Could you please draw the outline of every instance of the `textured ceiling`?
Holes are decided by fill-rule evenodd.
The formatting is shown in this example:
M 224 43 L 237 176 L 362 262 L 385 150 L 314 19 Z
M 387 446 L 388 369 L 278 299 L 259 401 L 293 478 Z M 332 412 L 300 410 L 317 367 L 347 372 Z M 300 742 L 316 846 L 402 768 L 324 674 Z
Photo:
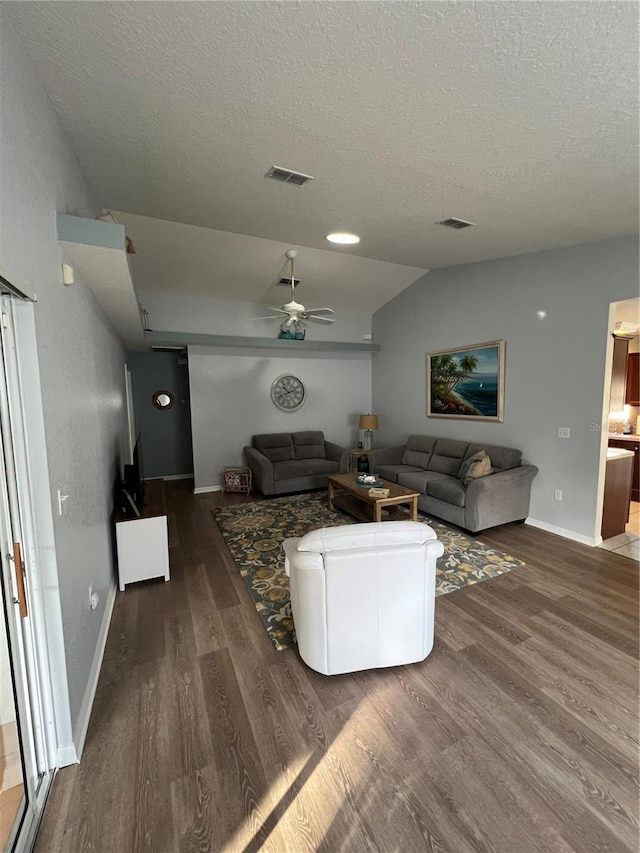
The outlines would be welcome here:
M 101 204 L 108 209 L 274 240 L 281 244 L 327 249 L 324 234 L 335 229 L 355 230 L 363 238 L 359 246 L 337 251 L 425 269 L 600 239 L 638 229 L 638 4 L 623 2 L 267 2 L 14 2 L 2 4 L 29 52 Z M 316 176 L 303 188 L 284 185 L 263 177 L 273 163 Z M 476 227 L 456 233 L 434 223 L 451 215 L 473 221 Z

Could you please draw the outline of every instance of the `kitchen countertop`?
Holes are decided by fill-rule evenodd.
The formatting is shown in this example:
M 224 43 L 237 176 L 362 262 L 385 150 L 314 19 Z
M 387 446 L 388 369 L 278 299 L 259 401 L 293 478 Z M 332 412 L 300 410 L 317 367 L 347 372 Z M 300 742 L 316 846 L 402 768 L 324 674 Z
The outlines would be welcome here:
M 629 457 L 634 457 L 635 453 L 631 450 L 627 450 L 622 448 L 608 448 L 606 457 L 608 461 L 609 460 L 622 458 Z
M 608 439 L 612 439 L 625 441 L 634 442 L 640 441 L 640 435 L 632 434 L 624 434 L 608 433 Z

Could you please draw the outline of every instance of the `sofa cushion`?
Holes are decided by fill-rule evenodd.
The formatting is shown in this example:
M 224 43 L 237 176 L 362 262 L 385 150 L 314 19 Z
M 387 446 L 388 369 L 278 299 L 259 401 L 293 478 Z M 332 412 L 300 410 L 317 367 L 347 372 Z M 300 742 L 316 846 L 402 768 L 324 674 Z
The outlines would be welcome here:
M 483 449 L 468 457 L 462 462 L 458 475 L 458 478 L 465 487 L 474 480 L 490 475 L 492 471 L 491 459 Z
M 478 444 L 477 442 L 469 445 L 466 456 L 476 455 L 474 454 L 481 450 L 485 450 L 491 460 L 491 464 L 494 472 L 497 472 L 510 469 L 517 467 L 521 464 L 521 451 L 513 448 Z
M 435 446 L 427 469 L 450 475 L 453 477 L 457 476 L 461 464 L 466 455 L 469 443 L 453 439 L 447 439 L 441 438 L 436 440 Z
M 293 460 L 285 460 L 273 462 L 273 476 L 275 481 L 291 479 L 298 477 L 305 477 L 309 475 L 309 467 L 307 463 L 303 461 Z
M 401 464 L 391 464 L 387 465 L 378 465 L 373 473 L 379 477 L 397 484 L 399 474 L 409 472 L 422 472 L 423 468 L 414 467 Z
M 277 433 L 273 434 L 262 434 L 253 436 L 252 441 L 254 447 L 268 458 L 272 462 L 276 462 L 294 459 L 294 448 L 292 438 L 290 433 Z
M 307 469 L 309 474 L 315 475 L 318 474 L 324 474 L 339 473 L 339 463 L 335 461 L 326 459 L 307 459 L 303 461 Z
M 427 484 L 426 494 L 433 497 L 455 506 L 464 507 L 467 494 L 463 484 L 459 479 L 447 476 L 431 479 Z
M 448 475 L 433 471 L 425 471 L 421 470 L 416 472 L 401 473 L 398 478 L 397 482 L 401 485 L 419 492 L 425 494 L 427 493 L 427 484 L 431 481 L 442 479 L 448 479 Z
M 324 436 L 322 431 L 303 431 L 292 433 L 291 437 L 293 442 L 295 459 L 324 459 L 325 455 Z
M 402 459 L 403 464 L 424 469 L 427 469 L 437 439 L 428 436 L 420 435 L 412 435 L 408 437 L 404 453 Z

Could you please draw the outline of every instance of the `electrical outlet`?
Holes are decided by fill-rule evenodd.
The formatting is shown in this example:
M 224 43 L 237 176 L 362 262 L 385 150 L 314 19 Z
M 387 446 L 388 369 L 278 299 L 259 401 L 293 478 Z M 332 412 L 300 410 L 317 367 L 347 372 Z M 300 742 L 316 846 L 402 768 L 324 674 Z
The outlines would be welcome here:
M 99 600 L 98 594 L 93 591 L 92 584 L 89 587 L 89 609 L 93 611 L 97 608 Z
M 557 432 L 558 438 L 569 439 L 570 437 L 570 428 L 566 427 L 558 427 Z
M 558 489 L 554 489 L 554 500 L 558 501 L 562 501 L 563 499 L 563 494 L 562 490 Z

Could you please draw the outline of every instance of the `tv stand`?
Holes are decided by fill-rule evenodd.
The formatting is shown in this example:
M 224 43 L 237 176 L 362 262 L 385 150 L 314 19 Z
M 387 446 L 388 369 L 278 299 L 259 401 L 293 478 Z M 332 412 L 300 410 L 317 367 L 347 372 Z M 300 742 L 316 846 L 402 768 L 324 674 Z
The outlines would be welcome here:
M 168 552 L 168 534 L 166 500 L 163 480 L 154 480 L 145 484 L 145 503 L 140 509 L 140 518 L 127 517 L 118 511 L 115 517 L 119 583 L 119 588 L 122 592 L 127 584 L 162 577 L 169 582 L 170 574 Z

